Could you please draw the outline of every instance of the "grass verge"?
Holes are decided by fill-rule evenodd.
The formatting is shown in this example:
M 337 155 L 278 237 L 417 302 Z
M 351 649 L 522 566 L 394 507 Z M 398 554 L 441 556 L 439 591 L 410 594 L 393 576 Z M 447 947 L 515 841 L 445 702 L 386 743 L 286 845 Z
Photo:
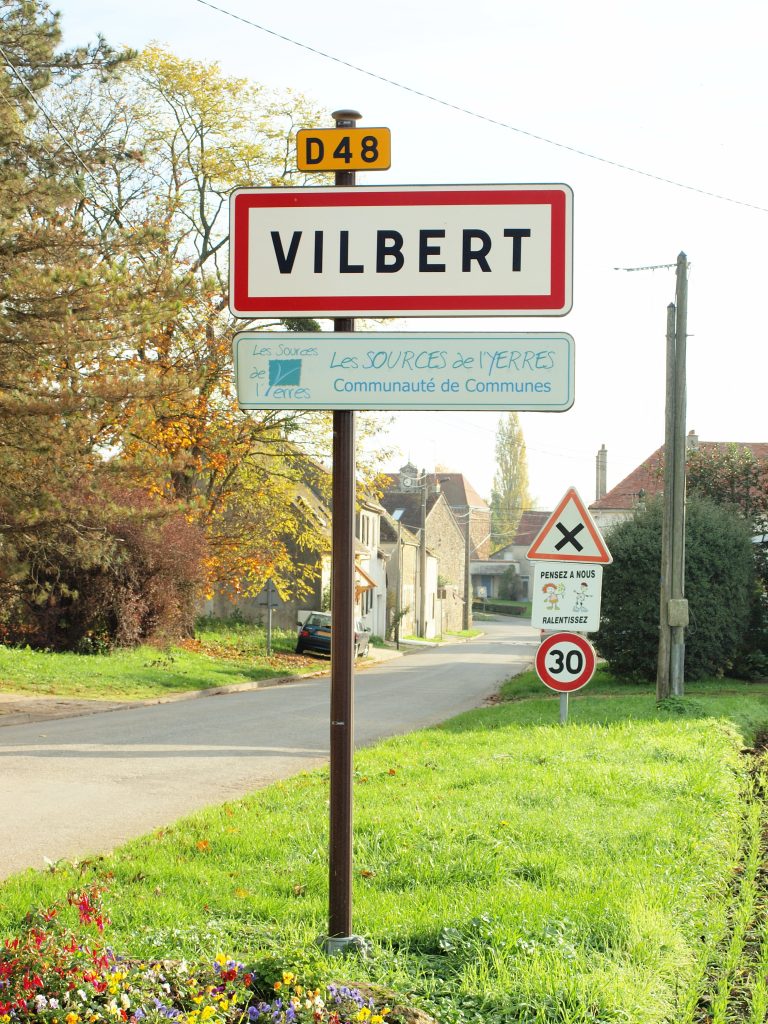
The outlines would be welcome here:
M 129 701 L 159 698 L 179 693 L 328 670 L 328 661 L 294 654 L 296 635 L 294 631 L 272 630 L 271 654 L 267 656 L 265 630 L 253 625 L 202 620 L 197 625 L 195 636 L 183 645 L 160 648 L 148 646 L 99 654 L 56 653 L 0 646 L 0 692 L 44 696 L 52 695 L 81 699 Z
M 760 830 L 744 796 L 755 787 L 741 747 L 768 718 L 766 694 L 702 693 L 658 708 L 646 692 L 611 693 L 612 682 L 605 677 L 591 696 L 573 700 L 569 726 L 557 726 L 558 698 L 516 699 L 458 717 L 440 727 L 387 741 L 355 755 L 355 929 L 373 942 L 370 958 L 328 959 L 314 943 L 326 924 L 327 772 L 311 772 L 159 830 L 93 863 L 16 876 L 0 887 L 0 922 L 7 935 L 16 929 L 30 903 L 49 903 L 93 876 L 108 881 L 113 946 L 135 957 L 197 957 L 222 951 L 244 959 L 277 961 L 307 977 L 375 982 L 405 994 L 446 1024 L 520 1022 L 566 1024 L 692 1021 L 712 983 L 711 964 L 723 963 L 728 994 L 744 948 L 734 944 L 733 875 L 757 878 L 759 869 L 743 853 Z M 752 937 L 757 964 L 765 958 L 765 945 Z M 754 897 L 738 920 L 753 921 Z

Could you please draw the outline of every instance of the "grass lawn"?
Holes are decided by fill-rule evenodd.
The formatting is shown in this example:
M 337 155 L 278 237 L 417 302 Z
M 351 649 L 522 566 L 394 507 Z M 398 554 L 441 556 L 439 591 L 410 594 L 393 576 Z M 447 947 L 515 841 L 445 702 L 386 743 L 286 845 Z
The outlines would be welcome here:
M 272 653 L 267 657 L 265 630 L 251 625 L 202 619 L 198 622 L 194 638 L 182 645 L 162 649 L 148 646 L 102 654 L 52 653 L 0 646 L 0 692 L 45 696 L 53 695 L 83 699 L 132 700 L 152 699 L 184 692 L 319 671 L 330 667 L 327 659 L 299 656 L 294 653 L 296 638 L 295 631 L 272 630 Z
M 47 904 L 94 876 L 106 882 L 110 945 L 133 957 L 211 957 L 217 952 L 296 971 L 307 980 L 373 981 L 403 993 L 445 1024 L 523 1022 L 527 1024 L 692 1024 L 761 1021 L 768 1005 L 763 836 L 767 825 L 757 758 L 740 752 L 768 722 L 768 689 L 728 681 L 690 687 L 687 696 L 658 707 L 649 688 L 622 686 L 605 671 L 572 701 L 569 725 L 558 726 L 558 704 L 529 673 L 506 686 L 505 701 L 355 754 L 354 930 L 373 944 L 369 958 L 329 959 L 314 942 L 327 923 L 327 771 L 311 772 L 166 827 L 91 863 L 17 875 L 0 886 L 0 931 L 13 935 L 30 904 Z

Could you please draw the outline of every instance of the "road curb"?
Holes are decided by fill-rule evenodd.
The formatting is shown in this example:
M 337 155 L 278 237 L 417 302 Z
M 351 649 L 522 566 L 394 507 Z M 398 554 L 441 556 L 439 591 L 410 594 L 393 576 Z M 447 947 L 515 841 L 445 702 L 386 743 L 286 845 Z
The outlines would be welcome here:
M 137 701 L 68 700 L 62 697 L 37 697 L 20 694 L 0 694 L 0 728 L 23 724 L 38 723 L 72 717 L 80 717 L 112 711 L 118 711 L 245 692 L 281 686 L 292 685 L 328 677 L 330 673 L 330 663 L 327 668 L 300 675 L 291 675 L 209 688 Z M 354 666 L 357 673 L 377 664 L 402 656 L 404 652 L 383 648 L 370 648 L 377 653 L 369 659 Z

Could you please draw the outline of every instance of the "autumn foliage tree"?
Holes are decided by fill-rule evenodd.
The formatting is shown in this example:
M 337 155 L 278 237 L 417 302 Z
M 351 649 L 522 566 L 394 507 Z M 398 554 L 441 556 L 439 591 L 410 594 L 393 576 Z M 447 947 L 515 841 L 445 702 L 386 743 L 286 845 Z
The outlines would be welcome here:
M 39 0 L 7 0 L 0 4 L 0 396 L 0 598 L 6 629 L 14 622 L 25 636 L 37 633 L 27 616 L 58 607 L 68 588 L 57 571 L 61 563 L 91 565 L 110 559 L 107 531 L 94 515 L 105 475 L 105 453 L 115 441 L 115 412 L 131 403 L 138 382 L 121 361 L 115 341 L 149 308 L 142 277 L 126 272 L 144 244 L 139 233 L 106 241 L 91 230 L 85 212 L 88 199 L 81 182 L 94 153 L 76 137 L 63 134 L 47 113 L 44 100 L 52 90 L 71 91 L 83 77 L 99 81 L 116 72 L 125 59 L 100 41 L 94 47 L 58 54 L 58 18 Z
M 247 82 L 225 78 L 215 67 L 183 61 L 154 48 L 138 58 L 112 52 L 102 41 L 88 50 L 58 55 L 59 23 L 41 0 L 0 0 L 2 39 L 0 81 L 0 469 L 5 483 L 0 495 L 0 588 L 6 632 L 69 642 L 102 626 L 116 638 L 143 638 L 159 621 L 154 612 L 125 614 L 121 622 L 105 612 L 101 626 L 86 610 L 111 587 L 114 596 L 133 571 L 157 562 L 155 540 L 174 522 L 191 560 L 189 571 L 176 574 L 181 593 L 194 581 L 198 598 L 211 585 L 259 589 L 268 575 L 295 591 L 303 582 L 291 552 L 321 548 L 318 525 L 295 496 L 295 481 L 313 476 L 322 488 L 325 475 L 318 466 L 330 440 L 326 417 L 274 413 L 244 414 L 237 410 L 232 377 L 231 340 L 235 326 L 227 314 L 228 193 L 234 185 L 275 185 L 292 180 L 295 129 L 319 117 L 300 96 L 268 94 Z M 195 571 L 194 559 L 204 560 L 205 580 Z M 127 609 L 131 602 L 120 598 L 110 607 Z

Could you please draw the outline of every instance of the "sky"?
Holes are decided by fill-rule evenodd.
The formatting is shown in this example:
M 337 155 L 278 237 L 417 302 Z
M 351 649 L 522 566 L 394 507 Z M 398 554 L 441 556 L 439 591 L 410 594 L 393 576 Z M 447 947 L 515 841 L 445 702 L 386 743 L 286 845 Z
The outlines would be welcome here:
M 351 108 L 362 112 L 361 126 L 389 126 L 392 134 L 392 169 L 358 174 L 358 184 L 567 183 L 574 192 L 573 310 L 564 317 L 416 318 L 385 323 L 384 330 L 568 331 L 575 339 L 575 402 L 568 412 L 521 413 L 533 505 L 551 510 L 572 485 L 589 504 L 595 497 L 595 457 L 602 444 L 607 448 L 608 487 L 615 485 L 664 441 L 666 306 L 675 299 L 675 263 L 681 250 L 688 258 L 687 428 L 706 441 L 766 441 L 766 334 L 768 199 L 766 113 L 768 94 L 768 7 L 763 0 L 645 0 L 641 5 L 618 0 L 551 0 L 543 5 L 510 0 L 397 0 L 353 5 L 293 0 L 284 6 L 245 0 L 217 0 L 218 11 L 198 0 L 59 0 L 65 44 L 83 43 L 101 33 L 112 43 L 140 48 L 154 40 L 183 58 L 218 62 L 224 73 L 304 94 L 328 112 Z M 387 427 L 387 442 L 398 450 L 385 467 L 395 469 L 409 460 L 421 468 L 463 472 L 482 497 L 491 497 L 498 412 L 397 412 Z

